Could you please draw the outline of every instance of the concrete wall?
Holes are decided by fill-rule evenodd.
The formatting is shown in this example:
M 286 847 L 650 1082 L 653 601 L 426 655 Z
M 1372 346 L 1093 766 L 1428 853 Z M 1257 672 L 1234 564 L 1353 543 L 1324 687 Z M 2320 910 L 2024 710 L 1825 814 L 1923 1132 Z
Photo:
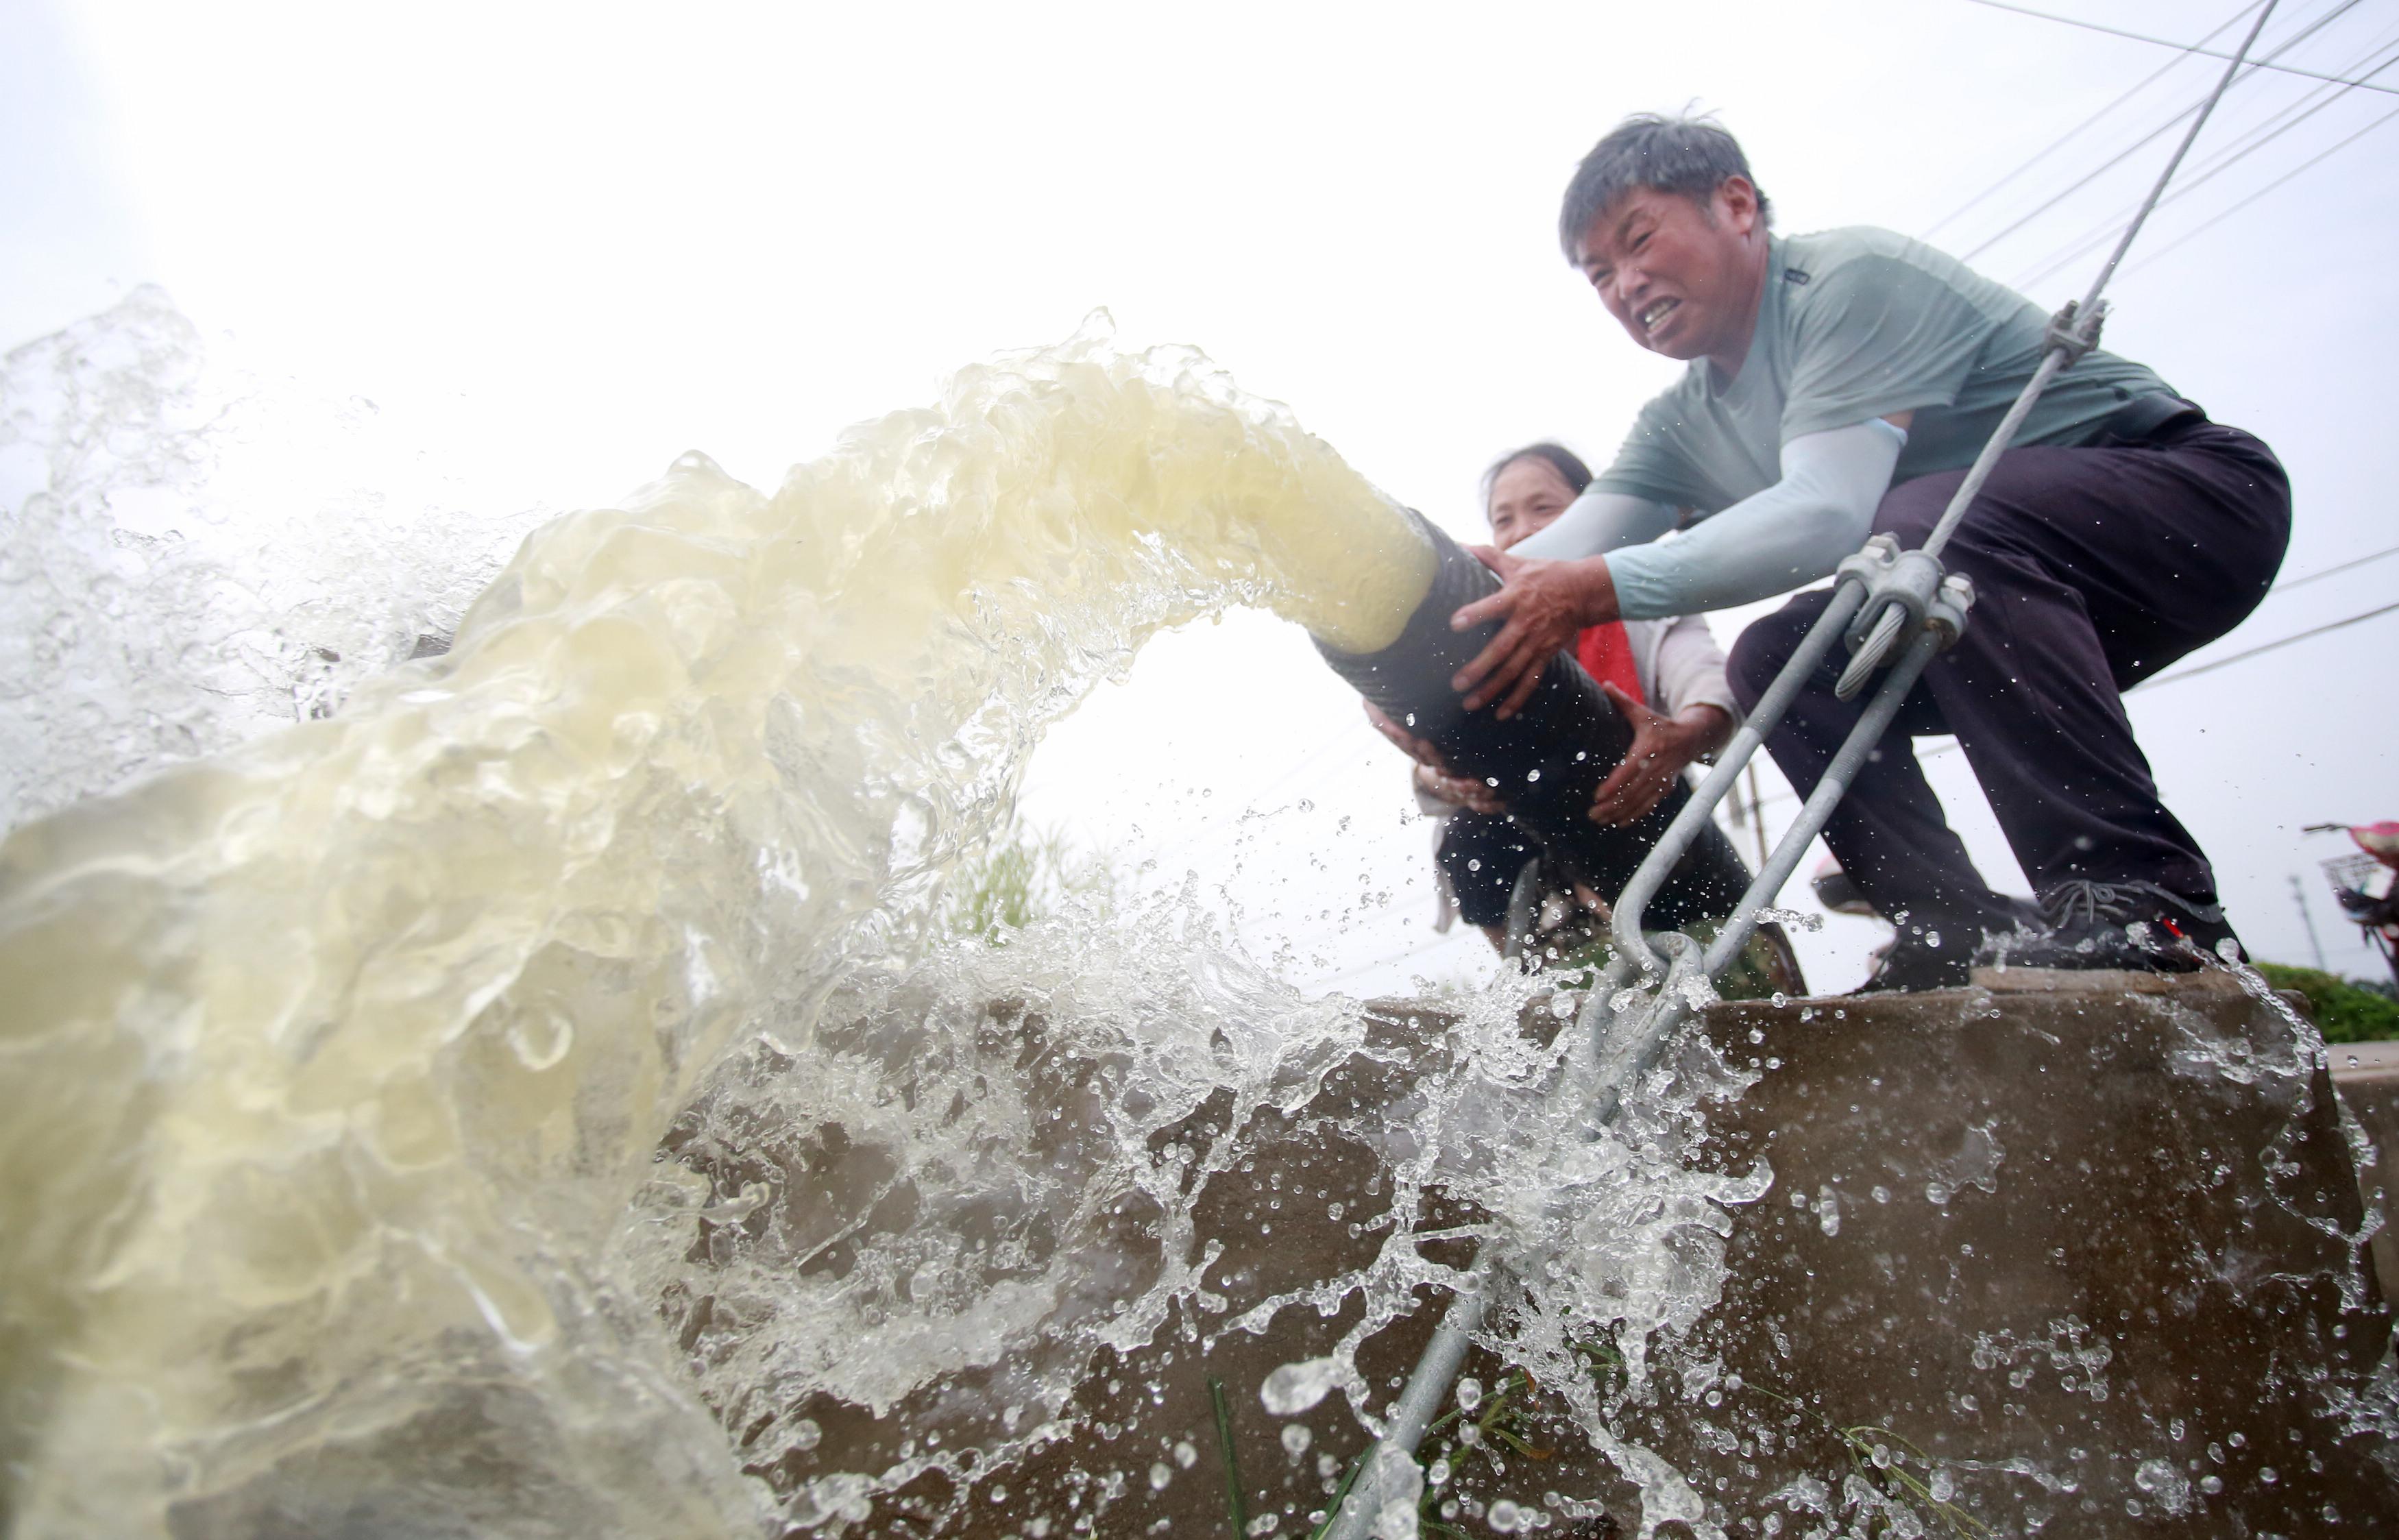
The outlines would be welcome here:
M 2326 1067 L 2303 1055 L 2288 1021 L 2222 976 L 2175 983 L 2132 976 L 2016 973 L 1939 994 L 1715 1006 L 1695 1030 L 1763 1078 L 1713 1120 L 1699 1160 L 1731 1172 L 1770 1162 L 1775 1182 L 1763 1200 L 1731 1210 L 1724 1296 L 1688 1338 L 1664 1351 L 1650 1394 L 1615 1408 L 1612 1433 L 1680 1468 L 1706 1512 L 1657 1532 L 1750 1537 L 1888 1533 L 2300 1535 L 2385 1533 L 2399 1524 L 2391 1441 L 2369 1425 L 2392 1321 L 2356 1238 L 2365 1209 Z M 1150 1345 L 1093 1366 L 1063 1437 L 1026 1462 L 979 1477 L 965 1493 L 936 1480 L 879 1501 L 861 1533 L 895 1535 L 1230 1534 L 1209 1380 L 1224 1383 L 1248 1508 L 1282 1535 L 1306 1534 L 1335 1469 L 1366 1442 L 1338 1396 L 1293 1419 L 1267 1416 L 1257 1388 L 1277 1366 L 1322 1355 L 1358 1319 L 1359 1299 L 1280 1312 L 1263 1336 L 1222 1332 L 1223 1323 L 1256 1301 L 1367 1263 L 1378 1237 L 1352 1227 L 1390 1203 L 1382 1155 L 1358 1141 L 1356 1116 L 1323 1117 L 1267 1113 L 1251 1135 L 1256 1182 L 1220 1182 L 1201 1197 L 1197 1244 L 1225 1247 L 1208 1283 L 1220 1298 L 1171 1320 Z M 1520 1432 L 1540 1459 L 1504 1450 L 1460 1462 L 1456 1525 L 1481 1536 L 1502 1500 L 1541 1514 L 1539 1533 L 1595 1537 L 1640 1529 L 1635 1491 L 1556 1408 L 1538 1396 Z M 1384 1007 L 1376 1047 L 1329 1080 L 1314 1107 L 1403 1106 L 1413 1063 L 1442 1051 L 1439 1014 L 1405 1004 Z M 1377 1386 L 1397 1386 L 1436 1312 L 1422 1308 L 1371 1337 L 1358 1360 Z M 2387 1119 L 2399 1097 L 2399 1056 L 2352 1068 L 2337 1047 L 2333 1064 L 2360 1119 Z M 855 1458 L 905 1430 L 824 1407 Z M 1268 1206 L 1293 1187 L 1347 1201 L 1339 1221 L 1320 1202 Z M 1466 1371 L 1489 1387 L 1508 1366 L 1478 1351 Z M 1458 1264 L 1464 1245 L 1430 1249 Z

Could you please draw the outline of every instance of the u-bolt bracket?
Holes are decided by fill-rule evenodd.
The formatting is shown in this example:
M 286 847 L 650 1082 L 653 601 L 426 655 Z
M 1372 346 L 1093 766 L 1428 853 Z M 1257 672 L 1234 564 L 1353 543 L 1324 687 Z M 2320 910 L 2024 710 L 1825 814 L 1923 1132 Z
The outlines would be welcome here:
M 1892 536 L 1877 534 L 1837 570 L 1841 580 L 1862 582 L 1868 594 L 1844 635 L 1853 656 L 1837 682 L 1835 694 L 1841 700 L 1854 699 L 1876 671 L 1895 656 L 1904 639 L 1930 626 L 1941 634 L 1943 650 L 1953 645 L 1964 628 L 1972 599 L 1972 583 L 1961 574 L 1945 574 L 1938 559 L 1920 549 L 1901 551 Z

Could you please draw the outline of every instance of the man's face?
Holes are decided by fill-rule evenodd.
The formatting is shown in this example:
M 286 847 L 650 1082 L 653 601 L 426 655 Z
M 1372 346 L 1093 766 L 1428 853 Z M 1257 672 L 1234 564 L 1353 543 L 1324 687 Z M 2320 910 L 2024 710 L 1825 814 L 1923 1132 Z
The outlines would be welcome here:
M 1736 371 L 1745 357 L 1758 305 L 1756 236 L 1761 233 L 1755 189 L 1744 179 L 1733 176 L 1720 185 L 1706 205 L 1678 194 L 1638 188 L 1601 212 L 1578 242 L 1579 263 L 1606 307 L 1639 345 L 1683 361 L 1708 357 Z

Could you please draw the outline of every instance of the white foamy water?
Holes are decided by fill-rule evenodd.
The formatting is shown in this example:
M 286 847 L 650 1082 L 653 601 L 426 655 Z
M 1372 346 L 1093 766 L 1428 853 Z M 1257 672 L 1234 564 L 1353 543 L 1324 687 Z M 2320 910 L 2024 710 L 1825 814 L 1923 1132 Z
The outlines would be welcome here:
M 1098 332 L 962 371 L 940 403 L 864 425 L 767 494 L 690 454 L 626 503 L 543 523 L 468 605 L 457 589 L 482 573 L 463 517 L 402 507 L 375 528 L 306 545 L 316 515 L 248 519 L 210 478 L 209 386 L 173 313 L 147 297 L 10 359 L 16 563 L 0 575 L 9 626 L 56 643 L 9 661 L 20 811 L 41 811 L 147 768 L 146 779 L 19 826 L 0 847 L 0 1437 L 20 1535 L 748 1533 L 793 1522 L 839 1533 L 911 1479 L 1001 1468 L 1071 1418 L 1067 1392 L 1099 1353 L 1147 1344 L 1178 1311 L 1224 1312 L 1193 1207 L 1243 1165 L 1254 1120 L 1298 1112 L 1368 1040 L 1356 1006 L 1307 1000 L 1218 936 L 1188 896 L 1061 915 L 996 946 L 931 933 L 944 875 L 1005 820 L 1040 734 L 1156 630 L 1237 602 L 1267 605 L 1353 652 L 1387 643 L 1430 578 L 1422 538 L 1330 450 L 1186 350 L 1121 353 Z M 1554 1057 L 1518 1031 L 1522 988 L 1472 1001 L 1403 1103 L 1335 1114 L 1378 1159 L 1393 1218 L 1374 1263 L 1215 1321 L 1214 1332 L 1261 1331 L 1289 1304 L 1367 1305 L 1333 1354 L 1267 1393 L 1293 1412 L 1335 1395 L 1374 1425 L 1356 1348 L 1448 1271 L 1418 1255 L 1415 1199 L 1436 1182 L 1484 1209 L 1532 1288 L 1513 1314 L 1527 1365 L 1562 1373 L 1593 1321 L 1620 1320 L 1636 1385 L 1647 1335 L 1693 1322 L 1720 1284 L 1725 1213 L 1766 1180 L 1693 1176 L 1674 1155 L 1699 1102 L 1743 1083 L 1704 1054 L 1610 1139 L 1534 1169 L 1507 1155 L 1555 1144 L 1560 1120 L 1537 1096 Z M 1669 1511 L 1679 1479 L 1635 1447 L 1610 1452 Z M 224 525 L 189 553 L 124 535 Z M 454 628 L 446 655 L 403 660 Z

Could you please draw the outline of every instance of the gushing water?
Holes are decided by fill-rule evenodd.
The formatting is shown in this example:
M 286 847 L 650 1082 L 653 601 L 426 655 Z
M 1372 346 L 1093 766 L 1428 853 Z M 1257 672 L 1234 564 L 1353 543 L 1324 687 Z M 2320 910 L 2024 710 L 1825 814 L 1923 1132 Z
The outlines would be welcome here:
M 10 1001 L 0 1114 L 8 1441 L 21 1533 L 136 1533 L 254 1523 L 260 1480 L 305 1453 L 327 1481 L 362 1450 L 381 1477 L 358 1521 L 406 1530 L 418 1493 L 455 1489 L 469 1448 L 516 1511 L 660 1533 L 745 1527 L 754 1500 L 664 1366 L 656 1327 L 603 1255 L 664 1132 L 734 1044 L 807 1046 L 825 1001 L 912 941 L 945 865 L 1000 817 L 1038 732 L 1151 631 L 1233 601 L 1266 603 L 1350 649 L 1387 642 L 1425 585 L 1430 556 L 1411 526 L 1327 449 L 1186 351 L 1119 354 L 1096 334 L 962 372 L 940 404 L 864 426 L 768 496 L 690 455 L 623 507 L 562 517 L 535 532 L 461 620 L 452 651 L 361 682 L 343 709 L 19 828 L 0 850 L 0 997 Z
M 1189 1216 L 1260 1109 L 1296 1112 L 1366 1035 L 1354 1006 L 1301 1001 L 1211 932 L 1189 896 L 1037 930 L 1005 947 L 932 943 L 926 927 L 946 869 L 1003 819 L 1039 733 L 1154 631 L 1237 601 L 1270 606 L 1349 652 L 1386 645 L 1427 587 L 1431 555 L 1413 527 L 1328 449 L 1186 351 L 1118 352 L 1101 331 L 962 372 L 938 405 L 865 425 L 768 496 L 691 454 L 626 504 L 538 527 L 462 615 L 424 564 L 334 549 L 312 575 L 343 594 L 394 582 L 345 650 L 325 645 L 268 587 L 308 587 L 310 563 L 287 561 L 235 604 L 222 593 L 274 530 L 191 553 L 171 522 L 250 527 L 189 475 L 210 447 L 188 329 L 152 294 L 10 360 L 20 461 L 9 603 L 33 635 L 10 720 L 49 746 L 15 790 L 29 810 L 148 764 L 148 778 L 18 827 L 0 849 L 0 995 L 10 1000 L 0 1103 L 7 1449 L 20 1533 L 744 1532 L 766 1516 L 837 1527 L 922 1471 L 992 1468 L 1039 1439 L 1093 1353 L 1148 1343 L 1176 1308 L 1218 1304 Z M 1394 1194 L 1382 1260 L 1317 1292 L 1370 1294 L 1376 1326 L 1427 1277 L 1399 1191 L 1492 1163 L 1464 1124 L 1498 1116 L 1539 1068 L 1507 1000 L 1485 1012 L 1457 1069 L 1419 1087 L 1416 1127 L 1380 1151 Z M 1275 1392 L 1297 1412 L 1338 1386 L 1366 1413 L 1351 1338 Z M 244 693 L 209 687 L 228 628 L 273 638 Z M 899 1448 L 807 1407 L 905 1412 Z M 363 679 L 360 659 L 400 659 L 455 623 L 450 650 Z M 287 729 L 253 732 L 299 677 Z

